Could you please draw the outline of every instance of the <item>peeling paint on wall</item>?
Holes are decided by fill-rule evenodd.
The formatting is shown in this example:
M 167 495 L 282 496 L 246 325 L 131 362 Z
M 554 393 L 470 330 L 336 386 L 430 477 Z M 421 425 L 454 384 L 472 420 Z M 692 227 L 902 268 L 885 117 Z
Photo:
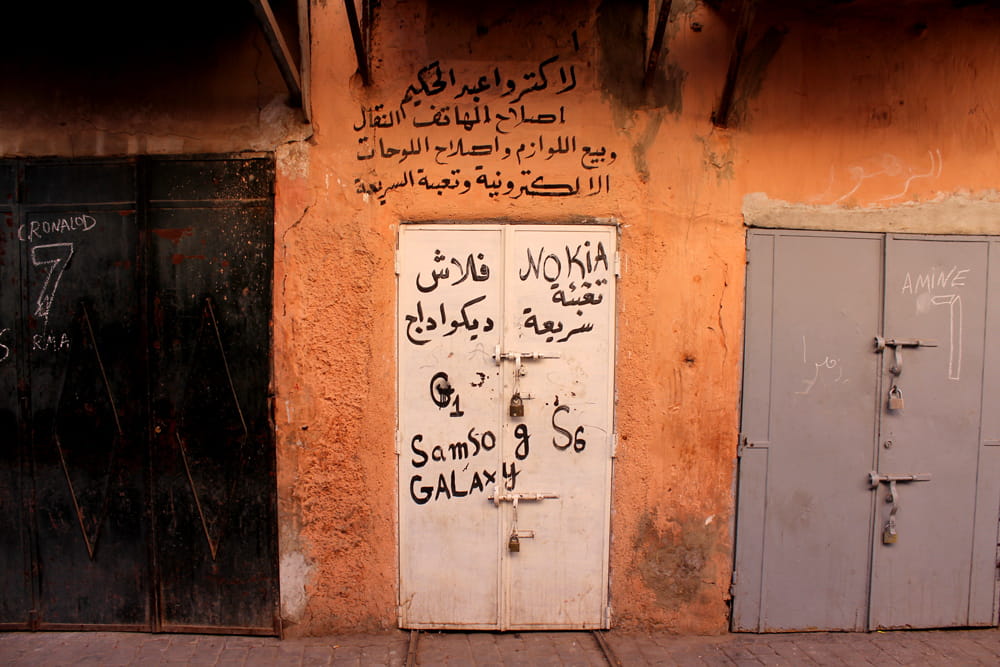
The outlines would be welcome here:
M 310 580 L 313 568 L 306 560 L 303 554 L 296 552 L 287 552 L 282 555 L 279 566 L 281 602 L 281 615 L 284 620 L 296 623 L 302 620 L 308 601 L 306 588 Z

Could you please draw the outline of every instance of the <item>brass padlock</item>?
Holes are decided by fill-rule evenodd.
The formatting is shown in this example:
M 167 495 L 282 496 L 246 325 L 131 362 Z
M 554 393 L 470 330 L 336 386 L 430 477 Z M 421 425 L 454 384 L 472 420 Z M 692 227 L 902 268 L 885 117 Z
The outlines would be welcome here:
M 511 397 L 511 400 L 509 406 L 509 416 L 514 417 L 524 417 L 524 408 L 523 401 L 518 392 Z
M 512 533 L 509 539 L 508 544 L 508 548 L 509 552 L 520 552 L 520 542 L 518 537 L 516 533 Z
M 894 522 L 890 521 L 886 523 L 882 536 L 883 544 L 895 544 L 898 540 L 898 535 L 895 528 Z
M 894 384 L 889 391 L 888 408 L 890 410 L 902 410 L 904 407 L 904 401 L 900 389 Z

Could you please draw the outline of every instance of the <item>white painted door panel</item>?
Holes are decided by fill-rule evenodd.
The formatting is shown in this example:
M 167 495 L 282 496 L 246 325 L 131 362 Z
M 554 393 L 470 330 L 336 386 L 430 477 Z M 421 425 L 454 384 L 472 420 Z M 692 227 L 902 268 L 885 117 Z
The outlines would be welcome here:
M 612 386 L 614 351 L 614 230 L 607 228 L 513 228 L 507 274 L 505 344 L 511 352 L 538 352 L 557 357 L 524 362 L 519 391 L 535 397 L 525 401 L 525 418 L 505 421 L 508 433 L 523 424 L 530 434 L 530 456 L 519 464 L 518 488 L 526 492 L 552 492 L 559 498 L 518 504 L 518 529 L 534 530 L 536 537 L 521 541 L 521 552 L 508 554 L 508 573 L 511 627 L 601 627 L 607 587 L 606 566 L 612 425 Z M 504 378 L 508 397 L 514 373 L 507 367 Z M 505 439 L 505 443 L 521 441 L 516 437 Z
M 607 621 L 607 566 L 613 415 L 615 228 L 607 226 L 413 225 L 401 229 L 399 256 L 399 417 L 400 625 L 413 628 L 602 628 Z M 524 417 L 510 417 L 508 407 L 514 392 L 523 397 Z M 516 529 L 521 549 L 512 552 L 507 544 Z
M 405 627 L 495 628 L 499 622 L 498 605 L 499 548 L 499 516 L 487 500 L 496 482 L 502 480 L 499 439 L 499 370 L 491 356 L 500 339 L 502 240 L 499 228 L 472 229 L 443 226 L 427 229 L 403 228 L 400 235 L 398 325 L 399 458 L 400 620 Z

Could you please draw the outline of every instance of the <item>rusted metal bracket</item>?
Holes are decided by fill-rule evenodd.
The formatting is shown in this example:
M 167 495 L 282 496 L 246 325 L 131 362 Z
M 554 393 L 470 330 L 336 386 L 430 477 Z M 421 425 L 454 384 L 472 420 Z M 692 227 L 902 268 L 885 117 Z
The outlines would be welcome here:
M 729 126 L 733 98 L 748 36 L 756 11 L 757 0 L 745 0 L 742 4 L 731 57 L 719 105 L 712 117 L 712 121 L 715 126 L 724 128 Z
M 358 63 L 358 70 L 360 74 L 364 85 L 367 86 L 371 83 L 367 57 L 364 46 L 360 24 L 356 7 L 353 0 L 344 0 L 346 13 L 350 27 L 357 59 Z
M 649 54 L 647 59 L 643 84 L 643 88 L 648 88 L 651 84 L 661 56 L 661 52 L 664 51 L 663 46 L 665 30 L 669 17 L 672 4 L 672 0 L 663 0 L 660 6 L 654 31 L 653 39 Z
M 284 37 L 270 6 L 269 0 L 249 0 L 252 6 L 267 40 L 276 63 L 289 91 L 289 105 L 295 107 L 302 107 L 302 87 L 300 75 Z

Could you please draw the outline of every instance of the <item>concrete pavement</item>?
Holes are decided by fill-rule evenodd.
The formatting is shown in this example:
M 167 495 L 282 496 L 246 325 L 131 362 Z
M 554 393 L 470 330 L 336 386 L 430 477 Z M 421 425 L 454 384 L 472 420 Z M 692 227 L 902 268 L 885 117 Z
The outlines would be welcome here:
M 347 635 L 287 640 L 253 637 L 92 632 L 0 633 L 0 664 L 7 666 L 105 665 L 110 666 L 152 665 L 351 666 L 406 666 L 411 644 L 408 632 L 395 631 L 386 633 Z M 625 633 L 614 630 L 603 635 L 613 654 L 625 667 L 656 665 L 1000 665 L 1000 630 L 989 629 L 860 633 L 822 633 L 694 637 L 655 633 Z M 585 632 L 459 633 L 424 632 L 419 635 L 413 664 L 425 666 L 471 667 L 556 666 L 604 667 L 610 663 L 593 635 Z

